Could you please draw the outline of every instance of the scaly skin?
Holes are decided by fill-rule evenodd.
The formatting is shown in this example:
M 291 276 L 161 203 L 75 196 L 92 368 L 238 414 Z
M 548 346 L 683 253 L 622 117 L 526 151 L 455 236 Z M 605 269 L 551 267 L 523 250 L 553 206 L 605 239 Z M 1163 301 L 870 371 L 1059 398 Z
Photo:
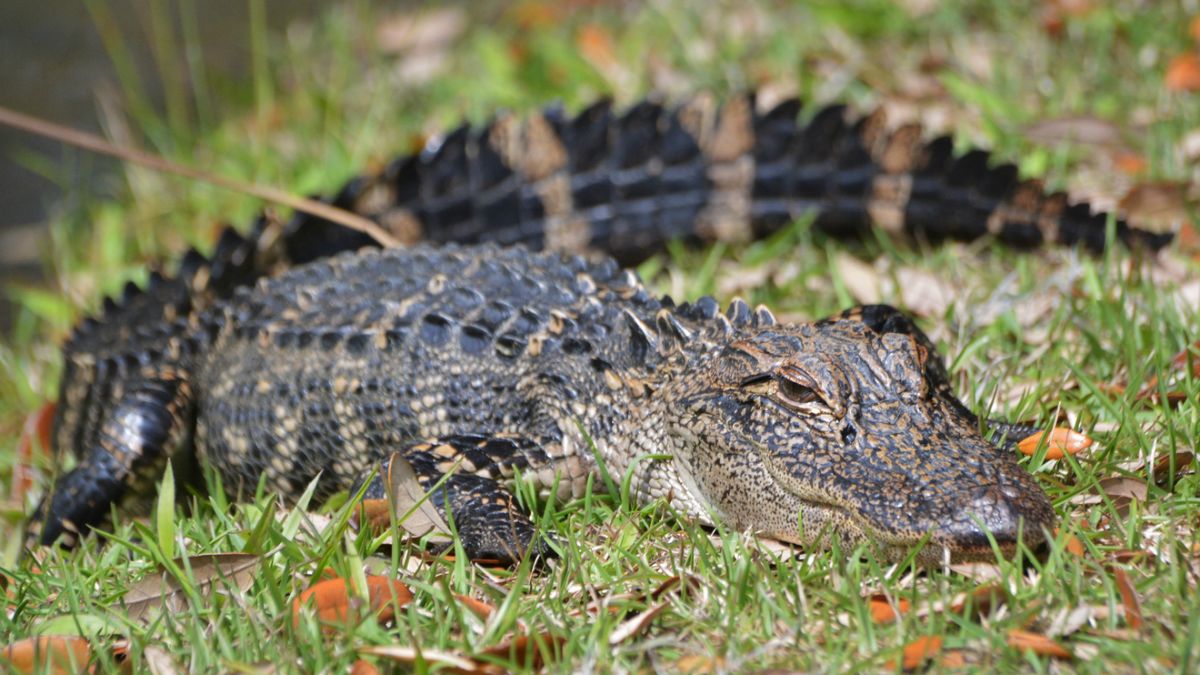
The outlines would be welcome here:
M 1013 458 L 982 437 L 976 419 L 953 396 L 927 338 L 891 308 L 875 307 L 815 324 L 779 325 L 765 309 L 754 312 L 737 300 L 722 315 L 712 298 L 677 307 L 612 262 L 487 247 L 420 248 L 348 254 L 302 266 L 244 289 L 175 324 L 155 360 L 126 367 L 105 396 L 71 397 L 56 437 L 82 449 L 82 465 L 60 479 L 43 512 L 40 539 L 47 543 L 103 523 L 111 505 L 145 500 L 168 455 L 190 453 L 217 471 L 233 495 L 251 494 L 260 481 L 284 498 L 294 498 L 320 473 L 318 497 L 352 487 L 395 453 L 410 464 L 424 489 L 454 471 L 432 501 L 456 522 L 468 554 L 514 560 L 537 541 L 532 527 L 501 486 L 515 471 L 564 497 L 580 493 L 595 467 L 589 437 L 613 475 L 632 475 L 631 491 L 641 503 L 664 497 L 687 516 L 806 545 L 868 543 L 893 560 L 928 535 L 923 561 L 991 556 L 989 536 L 1004 551 L 1012 551 L 1020 533 L 1031 547 L 1042 541 L 1055 518 L 1045 494 Z M 123 347 L 115 342 L 99 359 L 123 363 Z M 95 367 L 76 362 L 76 374 Z

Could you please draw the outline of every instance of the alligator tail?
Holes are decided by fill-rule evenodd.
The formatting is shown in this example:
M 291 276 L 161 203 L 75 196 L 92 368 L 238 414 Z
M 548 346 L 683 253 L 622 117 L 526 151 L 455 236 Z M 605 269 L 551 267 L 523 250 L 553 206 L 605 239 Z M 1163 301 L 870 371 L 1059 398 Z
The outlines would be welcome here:
M 97 445 L 103 428 L 122 395 L 148 372 L 176 368 L 183 369 L 216 333 L 215 317 L 202 319 L 196 312 L 232 295 L 236 288 L 251 284 L 262 273 L 255 255 L 256 241 L 245 239 L 232 229 L 226 229 L 209 258 L 192 249 L 187 253 L 174 277 L 153 272 L 144 288 L 129 281 L 119 301 L 106 297 L 101 314 L 81 321 L 63 346 L 64 364 L 51 442 L 56 453 L 70 449 L 78 455 Z
M 926 141 L 917 124 L 889 128 L 881 111 L 855 118 L 844 106 L 826 106 L 801 123 L 801 103 L 790 99 L 766 111 L 759 108 L 753 94 L 718 105 L 702 97 L 671 109 L 645 100 L 620 113 L 604 100 L 571 117 L 555 106 L 523 119 L 505 115 L 482 127 L 461 126 L 413 155 L 399 157 L 378 174 L 353 178 L 329 202 L 377 220 L 400 241 L 475 242 L 486 241 L 576 252 L 600 249 L 627 263 L 636 263 L 672 239 L 738 241 L 761 237 L 802 216 L 813 214 L 817 228 L 836 236 L 860 236 L 874 226 L 897 234 L 969 240 L 988 235 L 1017 248 L 1056 243 L 1101 251 L 1107 242 L 1108 214 L 1094 213 L 1086 203 L 1070 203 L 1064 193 L 1047 193 L 1038 181 L 1019 179 L 1015 164 L 992 164 L 988 151 L 954 152 L 952 139 L 945 136 Z M 307 214 L 298 214 L 284 228 L 283 241 L 290 262 L 299 263 L 372 244 L 370 237 Z M 1119 219 L 1115 221 L 1116 239 L 1131 247 L 1156 250 L 1168 244 L 1172 236 L 1136 229 Z

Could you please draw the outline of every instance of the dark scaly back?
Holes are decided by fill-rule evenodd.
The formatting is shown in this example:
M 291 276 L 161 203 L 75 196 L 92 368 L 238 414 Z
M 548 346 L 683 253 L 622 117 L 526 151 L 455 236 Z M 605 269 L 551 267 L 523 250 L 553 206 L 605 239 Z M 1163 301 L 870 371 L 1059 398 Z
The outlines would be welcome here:
M 139 379 L 142 370 L 182 366 L 211 339 L 217 327 L 197 324 L 192 312 L 231 296 L 235 288 L 249 284 L 260 275 L 255 258 L 255 242 L 244 238 L 232 229 L 225 229 L 211 257 L 190 249 L 173 277 L 154 271 L 144 289 L 130 281 L 119 300 L 106 297 L 101 315 L 83 320 L 63 345 L 64 366 L 52 438 L 56 453 L 69 450 L 77 455 L 95 446 L 100 429 L 130 383 Z
M 1046 193 L 1039 181 L 1020 181 L 1014 164 L 992 162 L 988 152 L 976 149 L 957 155 L 948 136 L 925 141 L 917 124 L 890 128 L 881 111 L 857 118 L 843 106 L 826 106 L 801 123 L 801 103 L 792 99 L 763 111 L 752 96 L 734 98 L 719 106 L 703 96 L 671 109 L 647 100 L 618 113 L 607 100 L 595 104 L 572 117 L 552 106 L 523 120 L 505 115 L 481 127 L 463 126 L 426 145 L 421 152 L 394 160 L 381 174 L 354 177 L 330 200 L 333 204 L 377 219 L 401 241 L 514 243 L 569 252 L 600 249 L 629 264 L 643 259 L 673 239 L 738 241 L 762 236 L 805 214 L 815 212 L 817 228 L 836 236 L 859 236 L 873 225 L 895 232 L 932 238 L 974 239 L 990 233 L 1009 245 L 1027 247 L 1050 243 L 1081 246 L 1097 252 L 1105 246 L 1107 214 L 1093 213 L 1087 204 L 1070 204 L 1063 193 Z M 371 244 L 369 237 L 300 213 L 285 228 L 284 241 L 290 261 L 298 263 Z M 1159 249 L 1172 237 L 1139 230 L 1118 219 L 1116 239 L 1132 247 Z

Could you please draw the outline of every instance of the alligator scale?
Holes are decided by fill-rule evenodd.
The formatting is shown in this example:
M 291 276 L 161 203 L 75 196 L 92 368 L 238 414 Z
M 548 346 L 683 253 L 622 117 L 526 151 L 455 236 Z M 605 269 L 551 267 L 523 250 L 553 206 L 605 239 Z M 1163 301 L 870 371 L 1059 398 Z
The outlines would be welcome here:
M 826 108 L 802 126 L 793 101 L 762 112 L 746 97 L 718 107 L 692 103 L 670 110 L 645 102 L 618 116 L 604 103 L 569 118 L 556 111 L 459 130 L 374 176 L 353 179 L 332 202 L 376 219 L 398 239 L 469 243 L 370 250 L 362 235 L 302 214 L 285 224 L 262 220 L 248 241 L 228 230 L 209 260 L 190 253 L 176 277 L 153 279 L 78 328 L 64 349 L 66 361 L 53 438 L 56 450 L 73 450 L 80 464 L 60 477 L 33 522 L 40 542 L 72 542 L 120 507 L 145 502 L 171 456 L 176 467 L 192 456 L 213 470 L 232 495 L 250 495 L 260 486 L 294 499 L 319 475 L 318 498 L 354 487 L 375 474 L 367 495 L 378 497 L 393 469 L 415 477 L 473 557 L 512 560 L 546 547 L 506 488 L 516 474 L 564 497 L 581 493 L 601 460 L 612 475 L 631 476 L 631 492 L 641 501 L 664 498 L 686 516 L 812 546 L 836 536 L 845 544 L 867 542 L 892 559 L 927 539 L 921 560 L 968 559 L 1043 541 L 1055 518 L 1046 495 L 1009 452 L 984 438 L 978 419 L 955 398 L 933 344 L 906 316 L 887 306 L 859 307 L 818 323 L 784 324 L 736 299 L 723 309 L 710 297 L 682 306 L 653 294 L 617 263 L 642 259 L 671 239 L 736 240 L 762 235 L 809 211 L 829 233 L 855 233 L 871 225 L 935 237 L 993 236 L 1019 246 L 1050 242 L 1104 247 L 1108 218 L 1017 178 L 1012 165 L 991 166 L 979 150 L 954 158 L 948 139 L 924 143 L 910 126 L 887 132 L 879 115 L 853 120 L 840 108 Z M 1112 233 L 1134 248 L 1158 248 L 1168 239 L 1116 222 Z

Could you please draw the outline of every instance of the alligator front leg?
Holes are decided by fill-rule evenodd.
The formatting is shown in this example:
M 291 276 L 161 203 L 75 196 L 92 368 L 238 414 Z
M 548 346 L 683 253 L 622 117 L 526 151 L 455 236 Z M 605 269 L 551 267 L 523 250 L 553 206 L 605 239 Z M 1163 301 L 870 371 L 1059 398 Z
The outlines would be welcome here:
M 45 545 L 58 541 L 67 548 L 73 547 L 80 536 L 106 522 L 114 506 L 120 507 L 151 495 L 171 453 L 183 445 L 191 425 L 192 397 L 185 373 L 172 371 L 141 379 L 124 386 L 112 406 L 105 409 L 99 427 L 82 446 L 91 449 L 76 468 L 58 478 L 50 493 L 44 498 L 31 519 L 27 539 Z
M 410 520 L 402 524 L 410 533 L 419 534 L 431 529 L 447 534 L 456 533 L 466 555 L 470 560 L 486 560 L 509 564 L 519 563 L 527 553 L 534 558 L 554 556 L 554 552 L 538 534 L 534 524 L 501 482 L 512 475 L 515 468 L 529 468 L 531 459 L 544 458 L 545 454 L 535 442 L 522 438 L 463 434 L 451 436 L 411 446 L 384 459 L 365 490 L 364 501 L 371 512 L 381 513 L 384 506 L 398 518 L 408 515 Z M 433 511 L 420 506 L 423 500 Z

